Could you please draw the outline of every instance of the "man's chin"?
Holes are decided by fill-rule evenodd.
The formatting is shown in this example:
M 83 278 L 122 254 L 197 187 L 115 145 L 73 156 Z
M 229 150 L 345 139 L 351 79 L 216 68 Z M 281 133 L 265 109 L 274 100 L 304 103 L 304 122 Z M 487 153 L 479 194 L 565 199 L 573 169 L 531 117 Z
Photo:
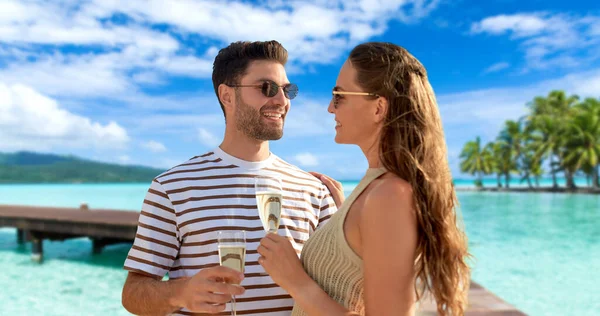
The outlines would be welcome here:
M 281 139 L 283 137 L 283 133 L 278 133 L 280 134 L 272 134 L 267 136 L 264 140 L 271 141 L 273 141 Z
M 272 141 L 281 139 L 283 136 L 283 130 L 279 131 L 274 131 L 270 133 L 262 135 L 261 140 L 268 141 Z

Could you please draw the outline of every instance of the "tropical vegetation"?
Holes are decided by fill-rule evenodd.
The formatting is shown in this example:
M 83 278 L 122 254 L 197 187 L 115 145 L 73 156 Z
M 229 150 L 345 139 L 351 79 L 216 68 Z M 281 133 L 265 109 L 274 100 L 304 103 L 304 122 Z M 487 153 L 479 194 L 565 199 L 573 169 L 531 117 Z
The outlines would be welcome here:
M 479 187 L 483 186 L 483 176 L 496 175 L 497 186 L 509 188 L 513 176 L 526 183 L 529 188 L 540 187 L 539 181 L 543 175 L 551 175 L 553 188 L 559 188 L 558 175 L 564 176 L 566 189 L 571 190 L 577 189 L 574 179 L 580 176 L 587 178 L 588 187 L 600 189 L 599 171 L 600 167 L 600 100 L 592 98 L 581 99 L 578 95 L 567 95 L 563 90 L 553 90 L 545 97 L 538 96 L 527 104 L 528 113 L 519 119 L 506 121 L 495 140 L 483 144 L 479 136 L 465 144 L 460 156 L 461 161 L 460 165 L 461 171 L 476 176 L 475 184 Z
M 63 156 L 30 152 L 17 152 L 15 153 L 0 153 L 0 183 L 112 183 L 137 182 L 150 183 L 154 177 L 165 171 L 163 170 L 139 166 L 130 166 L 105 163 L 87 160 L 72 156 Z

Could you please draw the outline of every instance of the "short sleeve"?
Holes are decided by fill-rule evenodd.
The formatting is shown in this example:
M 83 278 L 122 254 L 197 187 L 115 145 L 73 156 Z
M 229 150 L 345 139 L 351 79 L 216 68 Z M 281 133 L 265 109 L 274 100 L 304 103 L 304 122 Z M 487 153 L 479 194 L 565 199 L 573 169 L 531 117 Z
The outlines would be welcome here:
M 337 208 L 331 194 L 325 185 L 322 185 L 321 193 L 322 197 L 320 201 L 319 216 L 319 221 L 317 227 L 318 228 L 322 227 L 330 218 L 337 210 Z
M 180 249 L 180 236 L 176 220 L 176 214 L 172 204 L 168 196 L 159 181 L 155 179 L 152 183 L 145 197 L 139 218 L 136 236 L 124 264 L 124 269 L 134 272 L 160 277 L 163 277 L 171 268 Z

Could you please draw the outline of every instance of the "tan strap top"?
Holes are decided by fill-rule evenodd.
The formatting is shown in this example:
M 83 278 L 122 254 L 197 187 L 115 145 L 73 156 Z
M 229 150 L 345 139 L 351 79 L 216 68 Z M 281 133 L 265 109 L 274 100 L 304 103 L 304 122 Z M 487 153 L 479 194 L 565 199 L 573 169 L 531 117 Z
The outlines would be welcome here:
M 317 230 L 308 240 L 302 250 L 301 259 L 305 270 L 312 279 L 316 281 L 329 296 L 351 311 L 364 315 L 363 263 L 361 258 L 355 253 L 346 240 L 344 232 L 344 224 L 348 211 L 357 198 L 371 182 L 384 174 L 386 170 L 382 168 L 369 168 L 364 176 L 336 213 L 331 218 L 327 224 Z M 296 316 L 302 316 L 307 315 L 296 304 L 291 315 Z

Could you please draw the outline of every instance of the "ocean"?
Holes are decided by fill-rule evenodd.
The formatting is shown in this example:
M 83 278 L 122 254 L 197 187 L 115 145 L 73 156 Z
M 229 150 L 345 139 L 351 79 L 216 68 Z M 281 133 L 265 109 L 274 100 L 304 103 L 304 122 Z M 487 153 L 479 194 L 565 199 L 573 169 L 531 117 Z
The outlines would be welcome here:
M 459 191 L 460 213 L 464 219 L 472 255 L 473 279 L 503 299 L 529 315 L 597 315 L 600 305 L 596 294 L 600 289 L 600 275 L 597 271 L 600 266 L 600 195 L 577 195 L 573 194 L 464 192 Z M 18 245 L 14 228 L 0 228 L 0 285 L 0 315 L 130 315 L 121 307 L 121 289 L 127 273 L 121 267 L 131 244 L 119 244 L 106 247 L 101 254 L 92 254 L 90 241 L 86 238 L 44 242 L 44 261 L 41 265 L 30 261 L 30 244 Z M 18 204 L 71 207 L 79 207 L 80 203 L 86 203 L 92 208 L 139 210 L 149 184 L 36 184 L 32 185 L 0 185 L 0 204 Z M 346 195 L 355 187 L 357 181 L 344 181 Z M 472 181 L 456 181 L 457 188 L 472 186 Z M 495 180 L 491 179 L 486 185 L 495 187 Z M 552 183 L 544 180 L 544 186 Z

